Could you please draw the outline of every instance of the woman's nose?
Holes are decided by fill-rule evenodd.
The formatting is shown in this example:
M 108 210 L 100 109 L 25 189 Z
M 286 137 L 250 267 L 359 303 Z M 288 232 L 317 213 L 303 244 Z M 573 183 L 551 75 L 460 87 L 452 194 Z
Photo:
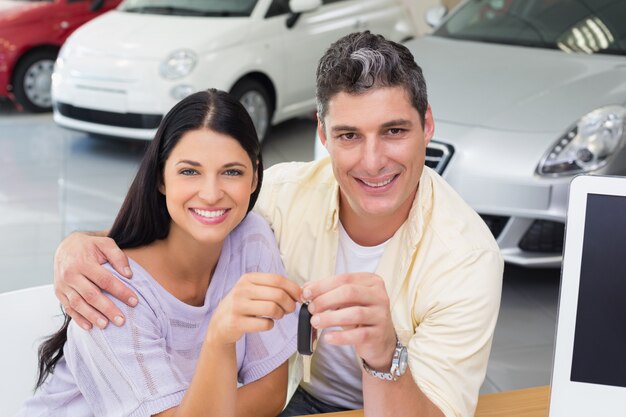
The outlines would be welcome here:
M 201 189 L 198 194 L 200 198 L 210 204 L 217 203 L 222 199 L 224 195 L 224 191 L 221 185 L 220 181 L 214 178 L 208 178 L 204 183 Z

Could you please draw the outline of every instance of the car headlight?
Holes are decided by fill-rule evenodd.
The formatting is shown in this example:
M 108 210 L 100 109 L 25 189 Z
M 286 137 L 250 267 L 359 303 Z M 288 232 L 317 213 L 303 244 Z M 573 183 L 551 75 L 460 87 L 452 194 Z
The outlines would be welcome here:
M 173 52 L 160 64 L 160 74 L 163 78 L 171 80 L 182 78 L 189 74 L 195 67 L 197 60 L 197 56 L 193 51 L 185 49 L 181 49 Z
M 622 147 L 626 139 L 626 108 L 619 106 L 607 106 L 595 110 L 582 117 L 573 128 L 567 132 L 556 142 L 538 165 L 537 172 L 541 175 L 570 175 L 594 171 L 604 166 L 615 152 Z
M 69 58 L 73 51 L 69 41 L 66 41 L 62 46 L 58 54 L 55 65 L 58 70 L 62 69 L 64 65 L 64 62 Z
M 70 55 L 72 52 L 72 47 L 69 41 L 66 41 L 62 46 L 59 52 L 58 57 L 62 59 L 67 59 Z

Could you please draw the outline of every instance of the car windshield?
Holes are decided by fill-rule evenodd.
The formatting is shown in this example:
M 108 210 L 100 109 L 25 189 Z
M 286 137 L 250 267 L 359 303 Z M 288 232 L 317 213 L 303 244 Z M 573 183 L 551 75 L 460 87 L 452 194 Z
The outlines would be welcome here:
M 440 27 L 435 31 L 433 35 L 452 38 L 495 43 L 557 49 L 570 53 L 591 53 L 626 55 L 626 1 L 622 0 L 470 0 L 465 3 Z
M 125 0 L 118 10 L 134 13 L 159 14 L 185 16 L 206 16 L 229 17 L 246 17 L 250 16 L 258 0 L 230 0 L 226 1 L 222 0 Z

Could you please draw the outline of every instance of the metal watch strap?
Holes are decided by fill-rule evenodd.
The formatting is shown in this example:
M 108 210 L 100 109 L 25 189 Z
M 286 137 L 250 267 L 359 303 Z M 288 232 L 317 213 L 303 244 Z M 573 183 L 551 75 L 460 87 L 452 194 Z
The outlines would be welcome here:
M 397 338 L 396 346 L 393 357 L 392 362 L 391 368 L 389 372 L 383 372 L 373 369 L 367 364 L 365 360 L 362 360 L 363 367 L 366 372 L 370 375 L 379 379 L 389 381 L 396 381 L 401 375 L 398 374 L 398 366 L 396 365 L 399 359 L 401 351 L 404 349 L 406 349 Z

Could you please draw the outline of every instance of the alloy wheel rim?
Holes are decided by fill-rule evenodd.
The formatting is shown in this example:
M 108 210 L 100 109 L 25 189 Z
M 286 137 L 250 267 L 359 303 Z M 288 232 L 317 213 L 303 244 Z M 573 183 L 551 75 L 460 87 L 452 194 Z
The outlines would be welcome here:
M 45 108 L 50 107 L 52 102 L 51 95 L 51 77 L 53 72 L 54 60 L 42 60 L 36 62 L 28 68 L 25 74 L 23 84 L 26 97 L 34 104 L 40 107 Z
M 260 140 L 263 139 L 268 127 L 268 117 L 269 111 L 268 106 L 263 96 L 257 91 L 253 90 L 247 92 L 241 97 L 240 101 L 249 114 L 253 122 L 258 136 Z

